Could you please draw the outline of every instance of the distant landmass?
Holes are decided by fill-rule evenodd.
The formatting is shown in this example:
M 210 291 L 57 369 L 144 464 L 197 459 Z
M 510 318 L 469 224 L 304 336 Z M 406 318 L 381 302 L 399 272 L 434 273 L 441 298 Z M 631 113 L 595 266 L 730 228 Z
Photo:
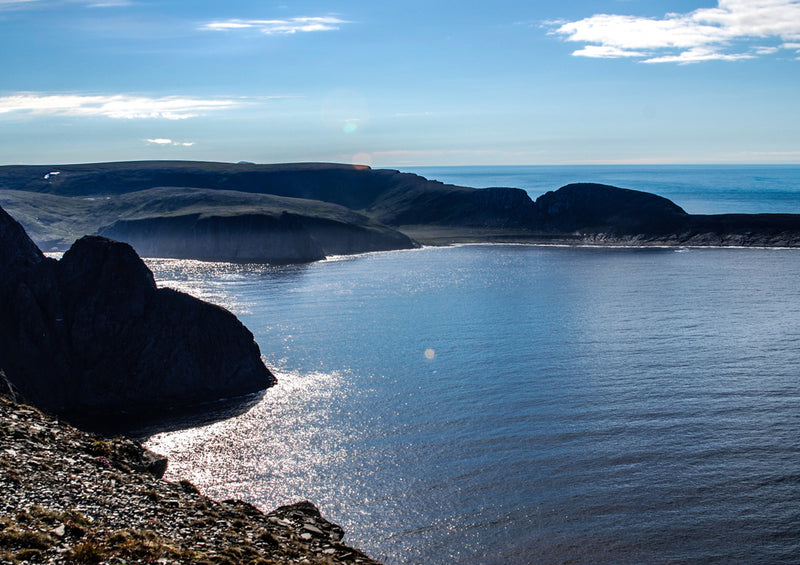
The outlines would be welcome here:
M 157 161 L 65 165 L 0 167 L 0 204 L 21 222 L 36 243 L 47 251 L 63 250 L 84 234 L 98 234 L 129 243 L 143 256 L 262 262 L 306 262 L 334 255 L 409 248 L 424 244 L 483 241 L 605 245 L 800 246 L 800 214 L 765 214 L 690 215 L 669 200 L 653 194 L 598 184 L 572 184 L 544 194 L 534 202 L 523 189 L 503 187 L 479 189 L 445 184 L 410 173 L 350 165 L 315 163 L 269 165 Z

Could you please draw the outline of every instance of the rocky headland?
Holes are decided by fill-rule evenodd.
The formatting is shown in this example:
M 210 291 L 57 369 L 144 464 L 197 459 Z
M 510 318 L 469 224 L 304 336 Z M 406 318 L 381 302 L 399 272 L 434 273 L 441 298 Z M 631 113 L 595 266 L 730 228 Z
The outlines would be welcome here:
M 532 200 L 522 189 L 501 187 L 479 189 L 445 184 L 410 173 L 359 166 L 318 163 L 268 165 L 165 161 L 46 166 L 0 166 L 0 202 L 22 222 L 37 243 L 47 250 L 64 249 L 83 233 L 105 235 L 131 244 L 141 255 L 216 260 L 272 262 L 305 262 L 332 255 L 410 248 L 420 244 L 444 244 L 456 242 L 512 241 L 541 244 L 743 246 L 800 246 L 800 214 L 767 214 L 690 215 L 667 199 L 640 191 L 590 183 L 570 184 Z
M 342 543 L 343 529 L 324 519 L 310 502 L 302 502 L 265 513 L 250 504 L 235 500 L 215 501 L 203 495 L 188 481 L 170 482 L 161 479 L 167 465 L 166 459 L 144 449 L 138 442 L 127 438 L 109 438 L 84 432 L 29 406 L 19 404 L 0 394 L 0 564 L 46 563 L 93 564 L 139 564 L 143 563 L 239 565 L 244 564 L 376 564 L 363 553 Z
M 153 275 L 129 245 L 96 236 L 81 237 L 58 261 L 45 257 L 16 221 L 0 209 L 0 368 L 28 402 L 48 411 L 77 418 L 115 416 L 125 413 L 157 416 L 168 408 L 182 407 L 261 392 L 276 382 L 263 362 L 252 334 L 230 312 L 171 289 L 157 287 Z

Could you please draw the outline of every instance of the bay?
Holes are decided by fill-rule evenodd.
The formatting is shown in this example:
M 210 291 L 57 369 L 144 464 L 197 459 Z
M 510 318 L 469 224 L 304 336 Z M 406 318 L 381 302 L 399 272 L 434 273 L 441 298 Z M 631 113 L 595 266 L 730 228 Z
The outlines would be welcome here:
M 619 249 L 493 245 L 472 245 L 342 257 L 302 266 L 244 265 L 156 259 L 148 261 L 160 284 L 184 290 L 233 310 L 252 331 L 279 382 L 251 411 L 234 419 L 152 437 L 147 445 L 170 458 L 169 478 L 188 478 L 214 498 L 240 497 L 266 509 L 308 498 L 348 532 L 346 540 L 388 564 L 599 563 L 794 563 L 800 547 L 800 379 L 800 252 L 784 249 Z

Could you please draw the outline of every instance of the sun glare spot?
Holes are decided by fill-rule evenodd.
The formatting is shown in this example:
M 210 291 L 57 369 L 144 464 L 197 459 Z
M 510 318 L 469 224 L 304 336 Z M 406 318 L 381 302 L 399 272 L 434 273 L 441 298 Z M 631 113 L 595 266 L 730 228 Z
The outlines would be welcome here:
M 372 167 L 372 155 L 366 152 L 362 152 L 356 154 L 352 156 L 351 161 L 352 164 L 357 165 L 368 167 Z

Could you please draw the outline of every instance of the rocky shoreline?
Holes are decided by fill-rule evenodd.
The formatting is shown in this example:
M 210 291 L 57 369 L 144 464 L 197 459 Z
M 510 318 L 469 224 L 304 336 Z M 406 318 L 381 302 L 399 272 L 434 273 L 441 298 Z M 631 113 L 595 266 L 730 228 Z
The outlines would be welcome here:
M 144 449 L 138 442 L 127 438 L 109 438 L 84 432 L 31 407 L 0 396 L 0 564 L 44 563 L 119 564 L 149 563 L 172 564 L 377 564 L 362 552 L 342 543 L 343 529 L 324 519 L 310 502 L 301 502 L 265 513 L 250 504 L 236 500 L 215 501 L 203 495 L 188 481 L 173 483 L 161 479 L 168 463 L 166 459 Z

